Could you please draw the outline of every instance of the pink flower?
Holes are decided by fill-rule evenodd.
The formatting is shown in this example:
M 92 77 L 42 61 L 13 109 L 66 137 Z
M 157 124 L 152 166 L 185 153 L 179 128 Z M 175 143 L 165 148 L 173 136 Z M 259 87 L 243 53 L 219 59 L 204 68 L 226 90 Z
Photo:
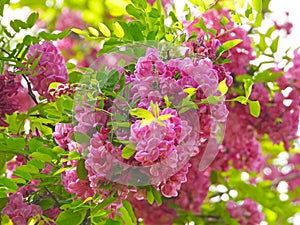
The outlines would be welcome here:
M 27 220 L 30 218 L 39 214 L 42 215 L 42 209 L 37 205 L 32 204 L 28 205 L 24 202 L 23 195 L 19 192 L 13 194 L 9 197 L 7 206 L 2 210 L 2 214 L 4 215 L 8 215 L 14 224 L 25 225 L 27 224 Z
M 87 177 L 85 180 L 81 180 L 77 177 L 76 168 L 75 168 L 71 170 L 66 170 L 62 175 L 62 183 L 65 187 L 68 192 L 76 194 L 76 196 L 82 199 L 83 200 L 87 199 L 86 198 L 94 196 L 95 193 L 91 187 L 91 186 L 89 181 Z
M 70 9 L 66 8 L 64 8 L 61 13 L 58 17 L 57 19 L 55 28 L 58 30 L 64 30 L 68 28 L 75 28 L 84 29 L 86 25 L 85 24 L 82 18 L 81 13 L 80 11 L 71 11 Z
M 232 201 L 227 202 L 226 207 L 230 214 L 232 218 L 236 219 L 241 225 L 258 225 L 263 221 L 265 217 L 263 213 L 259 211 L 258 206 L 258 204 L 251 199 L 250 198 L 246 198 L 241 205 L 237 205 L 236 203 L 231 200 Z
M 9 125 L 6 121 L 5 123 L 6 115 L 6 114 L 9 115 L 13 114 L 13 113 L 21 108 L 21 105 L 18 99 L 14 98 L 18 92 L 18 90 L 21 86 L 21 84 L 15 80 L 15 76 L 11 74 L 6 70 L 4 75 L 0 77 L 0 103 L 1 101 L 0 108 L 0 126 L 9 126 Z
M 31 82 L 34 90 L 36 90 L 38 93 L 49 101 L 53 100 L 48 92 L 48 88 L 51 83 L 54 82 L 66 83 L 68 80 L 68 74 L 64 59 L 60 54 L 58 48 L 54 46 L 52 42 L 45 42 L 41 44 L 35 44 L 30 47 L 27 55 L 27 59 L 30 60 L 31 67 L 36 59 L 38 62 L 34 70 L 29 69 L 31 74 L 27 75 Z M 40 58 L 38 61 L 39 56 Z
M 56 142 L 60 147 L 65 148 L 66 148 L 68 144 L 72 141 L 72 136 L 74 132 L 74 130 L 72 124 L 67 124 L 57 123 L 55 127 L 55 130 L 52 135 L 54 138 Z
M 254 60 L 253 50 L 251 44 L 251 40 L 248 36 L 247 31 L 242 28 L 233 26 L 235 25 L 231 18 L 230 11 L 223 9 L 218 11 L 214 9 L 208 11 L 201 15 L 208 29 L 214 29 L 217 31 L 216 35 L 218 36 L 218 40 L 222 43 L 230 40 L 237 39 L 241 39 L 244 41 L 238 45 L 230 50 L 230 54 L 228 58 L 233 62 L 224 65 L 226 71 L 232 72 L 230 73 L 236 76 L 245 74 L 246 70 L 245 66 L 249 64 L 250 60 Z M 206 34 L 199 28 L 193 26 L 198 23 L 199 19 L 198 18 L 190 24 L 188 24 L 186 28 L 190 35 L 194 30 L 198 35 L 202 35 Z M 220 23 L 222 16 L 225 16 L 229 21 L 224 28 Z
M 178 198 L 174 199 L 174 202 L 183 210 L 187 210 L 192 212 L 198 215 L 200 214 L 200 208 L 207 195 L 209 186 L 210 186 L 209 172 L 207 171 L 203 172 L 199 170 L 198 165 L 200 161 L 200 157 L 198 156 L 196 157 L 195 157 L 190 160 L 191 166 L 186 176 L 187 182 L 183 184 L 179 192 Z

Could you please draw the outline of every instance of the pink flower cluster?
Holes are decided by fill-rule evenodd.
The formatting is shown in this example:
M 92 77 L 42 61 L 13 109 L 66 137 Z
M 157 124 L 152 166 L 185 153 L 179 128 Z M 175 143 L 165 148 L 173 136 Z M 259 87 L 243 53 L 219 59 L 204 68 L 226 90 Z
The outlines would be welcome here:
M 74 132 L 74 128 L 73 128 L 72 124 L 67 124 L 57 123 L 55 127 L 55 130 L 52 135 L 54 138 L 57 144 L 62 148 L 66 148 L 68 145 L 72 140 L 72 136 Z
M 212 29 L 216 30 L 216 38 L 222 43 L 231 40 L 236 39 L 240 39 L 244 41 L 238 45 L 230 50 L 230 54 L 228 58 L 233 62 L 224 65 L 226 71 L 230 71 L 232 75 L 241 75 L 246 74 L 246 70 L 245 66 L 249 64 L 250 60 L 254 60 L 253 50 L 251 46 L 251 40 L 248 36 L 247 31 L 242 28 L 235 26 L 231 18 L 230 11 L 228 10 L 222 9 L 218 11 L 213 9 L 206 12 L 201 15 L 208 29 Z M 195 25 L 200 22 L 198 18 L 190 24 L 188 24 L 186 28 L 189 35 L 194 31 L 199 35 L 204 35 L 205 33 L 200 28 L 196 28 Z M 229 21 L 224 27 L 219 23 L 224 15 Z M 211 38 L 215 38 L 212 36 L 211 34 Z
M 292 23 L 288 21 L 289 13 L 289 12 L 284 13 L 286 14 L 287 21 L 284 22 L 284 23 L 276 21 L 274 21 L 274 25 L 277 30 L 281 30 L 285 31 L 286 35 L 287 35 L 291 34 L 293 26 L 293 24 Z
M 259 100 L 261 107 L 261 116 L 257 119 L 249 117 L 250 122 L 249 123 L 253 125 L 259 135 L 268 134 L 272 142 L 276 144 L 283 142 L 286 149 L 290 149 L 290 142 L 297 138 L 298 125 L 299 121 L 299 107 L 300 101 L 297 93 L 294 89 L 285 96 L 282 92 L 276 92 L 273 98 L 269 100 L 269 94 L 266 88 L 262 83 L 258 83 L 254 85 L 252 93 L 250 98 L 253 100 Z
M 264 178 L 268 180 L 272 180 L 276 186 L 282 180 L 287 182 L 289 186 L 289 190 L 294 191 L 298 188 L 300 187 L 300 172 L 299 168 L 300 162 L 300 154 L 296 153 L 289 158 L 288 163 L 285 167 L 290 168 L 289 171 L 285 172 L 280 168 L 274 165 L 268 166 L 266 168 L 268 172 L 265 172 L 265 174 Z
M 18 91 L 18 90 L 21 86 L 21 84 L 15 80 L 15 76 L 9 73 L 11 72 L 5 70 L 5 74 L 0 76 L 0 103 L 1 101 L 0 108 L 0 127 L 3 126 L 9 126 L 9 124 L 5 121 L 6 117 L 6 113 L 8 115 L 14 114 L 13 113 L 18 110 L 21 106 L 18 100 L 14 98 Z
M 249 124 L 249 112 L 245 113 L 245 106 L 238 103 L 236 105 L 230 108 L 230 112 L 227 120 L 225 134 L 223 142 L 223 147 L 225 148 L 225 152 L 220 150 L 219 155 L 220 153 L 221 157 L 216 159 L 215 166 L 219 167 L 221 165 L 217 161 L 227 164 L 229 160 L 232 161 L 234 167 L 240 170 L 247 169 L 247 171 L 254 171 L 259 172 L 263 168 L 265 161 L 261 151 L 261 146 L 257 139 L 257 135 L 254 127 Z M 224 165 L 221 167 L 226 168 Z M 243 131 L 243 133 L 240 132 Z
M 241 205 L 237 205 L 234 201 L 230 200 L 231 201 L 227 202 L 226 207 L 230 214 L 232 218 L 236 219 L 241 225 L 259 225 L 264 219 L 264 215 L 263 213 L 259 211 L 258 204 L 251 199 L 250 198 L 246 198 Z
M 149 205 L 149 203 L 145 200 L 138 200 L 134 198 L 131 198 L 130 201 L 134 210 L 134 212 L 137 218 L 142 218 L 145 225 L 172 225 L 174 220 L 178 216 L 176 210 L 172 208 L 169 207 L 168 202 L 164 202 L 161 206 L 158 206 L 154 203 L 153 205 Z
M 19 192 L 12 194 L 9 198 L 7 206 L 2 210 L 2 215 L 8 215 L 14 224 L 22 225 L 26 225 L 29 218 L 39 215 L 42 215 L 42 209 L 37 205 L 32 204 L 28 205 L 24 201 L 23 195 Z
M 282 76 L 278 79 L 278 83 L 279 87 L 283 90 L 287 88 L 287 87 L 291 87 L 296 91 L 298 96 L 300 96 L 300 81 L 299 77 L 300 67 L 300 54 L 299 50 L 294 50 L 294 55 L 291 62 L 292 62 L 292 67 Z
M 68 74 L 64 59 L 60 54 L 58 48 L 54 46 L 52 42 L 44 42 L 41 44 L 35 44 L 30 47 L 27 56 L 29 63 L 32 67 L 35 61 L 35 60 L 39 60 L 34 69 L 29 68 L 30 73 L 28 77 L 32 84 L 34 90 L 35 90 L 42 96 L 48 100 L 51 101 L 52 98 L 48 90 L 49 86 L 52 82 L 56 82 L 65 83 L 68 81 Z
M 210 175 L 210 171 L 200 171 L 198 167 L 200 161 L 200 157 L 196 156 L 190 160 L 191 166 L 187 175 L 187 182 L 183 184 L 180 190 L 178 197 L 173 201 L 183 210 L 185 210 L 190 211 L 198 215 L 202 212 L 201 211 L 200 208 L 203 203 L 203 202 L 207 195 L 209 186 L 210 186 L 210 181 L 209 177 Z
M 76 167 L 74 167 L 74 168 L 70 170 L 66 170 L 62 175 L 62 183 L 65 188 L 68 192 L 76 194 L 77 197 L 82 199 L 83 200 L 84 200 L 89 197 L 93 197 L 95 193 L 91 187 L 90 183 L 88 179 L 82 180 L 79 179 L 76 172 Z

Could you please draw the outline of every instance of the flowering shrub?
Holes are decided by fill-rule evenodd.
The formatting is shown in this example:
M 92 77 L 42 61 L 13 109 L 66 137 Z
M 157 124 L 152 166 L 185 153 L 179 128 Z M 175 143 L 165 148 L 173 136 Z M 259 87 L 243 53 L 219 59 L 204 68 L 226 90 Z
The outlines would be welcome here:
M 254 0 L 249 4 L 239 0 L 239 9 L 224 0 L 216 1 L 213 5 L 208 1 L 190 1 L 197 6 L 196 12 L 186 5 L 181 16 L 176 16 L 175 1 L 146 0 L 82 1 L 68 1 L 51 3 L 20 1 L 16 3 L 0 2 L 1 18 L 7 18 L 10 8 L 29 7 L 33 11 L 25 20 L 13 19 L 0 30 L 1 37 L 0 116 L 0 224 L 82 224 L 125 225 L 234 224 L 248 225 L 269 224 L 290 224 L 297 220 L 299 212 L 300 159 L 298 137 L 299 113 L 299 88 L 298 69 L 300 61 L 299 51 L 295 48 L 291 57 L 287 54 L 280 60 L 273 55 L 279 54 L 281 36 L 285 37 L 293 32 L 291 22 L 270 21 L 272 25 L 266 33 L 261 33 L 261 27 L 270 15 L 269 2 Z M 267 61 L 259 56 L 266 56 L 271 59 Z

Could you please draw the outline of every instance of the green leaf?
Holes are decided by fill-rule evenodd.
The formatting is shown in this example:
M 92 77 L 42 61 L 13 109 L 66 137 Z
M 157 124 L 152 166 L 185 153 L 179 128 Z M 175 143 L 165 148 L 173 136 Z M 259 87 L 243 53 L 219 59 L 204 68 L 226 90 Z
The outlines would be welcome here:
M 280 36 L 279 38 L 279 36 L 275 38 L 275 41 L 274 39 L 270 47 L 270 48 L 273 53 L 277 52 L 278 48 L 278 44 Z
M 44 143 L 36 138 L 33 138 L 29 140 L 28 143 L 29 151 L 32 152 L 36 151 L 41 148 L 42 148 L 44 144 L 42 144 Z
M 160 13 L 156 8 L 152 8 L 149 14 L 149 17 L 154 18 L 160 18 L 161 14 Z
M 123 38 L 125 34 L 123 29 L 121 25 L 116 21 L 117 22 L 114 22 L 112 26 L 113 26 L 114 34 L 119 38 Z
M 250 112 L 251 115 L 257 118 L 260 116 L 260 105 L 259 101 L 252 101 L 248 100 L 248 101 Z
M 18 170 L 18 167 L 14 172 L 13 174 L 16 176 L 18 176 L 27 180 L 31 180 L 32 176 L 32 175 L 27 172 L 22 170 Z
M 110 219 L 106 220 L 104 225 L 120 225 L 122 224 L 118 221 L 112 220 L 113 219 Z
M 261 13 L 262 9 L 262 0 L 252 0 L 252 4 L 255 10 L 259 13 Z
M 28 17 L 26 22 L 28 27 L 30 28 L 34 26 L 34 25 L 38 19 L 39 18 L 39 14 L 38 12 L 34 12 Z
M 4 153 L 0 153 L 0 174 L 4 173 L 6 169 L 5 168 L 7 160 L 6 158 L 6 154 Z
M 248 99 L 250 95 L 252 90 L 253 82 L 251 79 L 247 79 L 247 81 L 246 79 L 244 83 L 245 95 L 247 99 Z
M 84 180 L 86 179 L 88 175 L 88 171 L 85 167 L 85 161 L 84 159 L 80 159 L 77 163 L 77 166 L 76 171 L 77 175 L 80 180 Z
M 106 207 L 110 205 L 117 200 L 115 199 L 117 198 L 110 196 L 106 198 L 100 203 L 101 204 L 96 205 L 94 209 L 92 209 L 93 216 L 96 216 L 93 214 L 97 213 L 102 210 Z
M 162 204 L 162 200 L 161 193 L 158 191 L 153 187 L 151 187 L 151 190 L 153 194 L 155 200 L 158 206 L 160 206 Z
M 228 18 L 222 15 L 222 19 L 221 19 L 220 23 L 222 26 L 226 26 L 229 21 Z
M 34 152 L 30 155 L 33 159 L 37 159 L 44 162 L 49 162 L 49 164 L 52 160 L 51 156 L 50 155 L 38 152 Z
M 143 12 L 139 9 L 135 8 L 132 4 L 130 4 L 126 6 L 126 10 L 128 14 L 138 19 L 144 18 L 143 17 Z
M 27 165 L 23 165 L 18 167 L 15 172 L 20 171 L 27 172 L 25 173 L 32 174 L 39 174 L 39 169 L 36 167 L 32 165 L 28 164 Z
M 27 162 L 29 163 L 26 164 L 31 165 L 32 165 L 40 169 L 44 169 L 45 168 L 45 164 L 44 161 L 40 160 L 33 159 Z M 47 156 L 50 156 L 48 155 L 44 154 Z
M 160 115 L 158 118 L 158 120 L 164 121 L 169 119 L 173 117 L 173 115 L 169 114 L 163 114 L 165 115 Z
M 86 36 L 88 35 L 86 31 L 76 28 L 72 28 L 71 31 L 79 35 Z
M 150 189 L 151 190 L 147 190 L 147 199 L 148 203 L 152 205 L 154 201 L 154 196 L 152 190 Z
M 73 212 L 70 210 L 66 211 L 61 212 L 56 220 L 56 224 L 59 225 L 67 225 L 65 224 L 72 225 L 78 225 L 82 224 L 82 223 L 84 219 L 86 214 L 86 210 L 82 210 L 75 212 Z
M 269 69 L 266 70 L 261 72 L 255 75 L 254 80 L 254 82 L 273 82 L 284 74 L 283 72 L 273 72 Z
M 218 57 L 219 57 L 225 52 L 236 46 L 242 42 L 244 40 L 238 39 L 233 39 L 235 40 L 230 40 L 225 42 L 225 43 L 222 44 L 224 45 L 219 46 L 217 50 Z
M 132 221 L 132 219 L 129 214 L 127 210 L 123 205 L 119 210 L 122 215 L 122 219 L 125 223 L 123 224 L 130 225 L 134 225 L 135 223 L 135 221 Z
M 110 37 L 111 35 L 111 33 L 107 26 L 103 23 L 99 23 L 99 29 L 102 34 L 107 37 Z
M 221 92 L 221 96 L 223 96 L 227 93 L 228 89 L 227 85 L 226 84 L 226 78 L 220 82 L 218 86 L 218 90 Z
M 144 36 L 143 35 L 142 30 L 144 30 L 144 26 L 138 21 L 132 21 L 134 22 L 130 22 L 128 25 L 129 32 L 130 32 L 132 36 L 135 41 L 140 41 L 144 40 Z
M 10 22 L 10 26 L 12 27 L 14 31 L 18 33 L 21 29 L 27 29 L 28 27 L 26 23 L 18 19 L 14 20 Z
M 42 199 L 41 201 L 39 201 L 38 205 L 41 206 L 42 210 L 46 210 L 50 208 L 52 208 L 50 207 L 54 204 L 54 200 L 50 198 L 46 199 Z
M 208 37 L 208 28 L 207 28 L 203 18 L 201 17 L 199 21 L 199 23 L 195 24 L 194 27 L 199 28 L 200 28 L 205 32 L 207 37 Z
M 1 224 L 4 225 L 14 225 L 14 224 L 11 220 L 8 215 L 5 215 L 1 216 Z
M 125 200 L 122 200 L 123 207 L 127 210 L 128 213 L 131 218 L 132 221 L 135 222 L 137 220 L 132 207 L 129 201 Z
M 69 83 L 78 83 L 81 79 L 83 75 L 83 74 L 77 71 L 72 71 L 74 72 L 69 73 Z
M 147 110 L 146 110 L 142 108 L 136 108 L 131 110 L 130 109 L 130 114 L 133 116 L 135 116 L 139 118 L 148 119 L 153 119 L 154 117 L 152 113 Z
M 134 145 L 133 144 L 129 144 L 125 146 L 122 150 L 122 158 L 128 159 L 135 154 L 136 150 Z
M 74 131 L 73 137 L 73 141 L 74 140 L 80 144 L 87 143 L 91 142 L 90 141 L 90 136 L 89 136 L 86 134 L 80 133 L 82 132 Z
M 17 191 L 18 187 L 16 183 L 12 181 L 12 180 L 5 177 L 1 177 L 3 178 L 0 178 L 0 184 L 3 185 L 3 186 L 15 191 Z
M 241 103 L 242 104 L 247 104 L 248 99 L 244 96 L 239 96 L 233 99 L 230 99 L 230 101 L 236 101 Z
M 187 88 L 183 90 L 185 91 L 184 92 L 188 94 L 189 97 L 190 95 L 190 97 L 196 94 L 197 88 Z
M 260 41 L 258 45 L 260 50 L 263 52 L 267 49 L 267 45 L 265 40 L 265 36 L 261 34 L 260 35 Z
M 92 27 L 88 27 L 88 30 L 90 34 L 96 37 L 100 36 L 99 35 L 99 31 L 96 29 Z M 102 30 L 101 32 L 103 33 Z
M 142 9 L 146 9 L 147 8 L 147 4 L 146 0 L 131 0 L 132 3 L 138 8 Z

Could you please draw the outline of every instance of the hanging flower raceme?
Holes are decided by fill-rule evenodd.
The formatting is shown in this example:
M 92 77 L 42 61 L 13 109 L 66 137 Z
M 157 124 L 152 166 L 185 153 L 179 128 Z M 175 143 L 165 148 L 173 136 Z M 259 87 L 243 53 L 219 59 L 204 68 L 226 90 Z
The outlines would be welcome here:
M 11 220 L 12 220 L 13 224 L 26 225 L 29 218 L 39 215 L 42 215 L 42 210 L 40 206 L 33 204 L 29 204 L 29 205 L 25 203 L 22 193 L 18 192 L 13 194 L 9 197 L 7 206 L 2 210 L 2 214 L 4 215 L 8 215 Z
M 28 63 L 30 64 L 29 69 L 29 74 L 27 75 L 32 85 L 33 90 L 37 91 L 38 93 L 49 101 L 53 100 L 51 95 L 50 95 L 48 90 L 49 86 L 52 82 L 59 82 L 65 84 L 68 80 L 68 74 L 64 59 L 61 55 L 57 47 L 54 46 L 52 42 L 44 42 L 41 44 L 35 44 L 30 47 L 27 55 Z
M 91 135 L 91 139 L 85 144 L 84 155 L 87 174 L 86 180 L 79 180 L 75 173 L 76 162 L 72 163 L 73 169 L 62 174 L 66 190 L 82 198 L 103 192 L 101 185 L 111 180 L 121 183 L 128 193 L 132 192 L 126 187 L 135 179 L 139 180 L 147 185 L 151 184 L 167 198 L 179 196 L 182 185 L 187 182 L 190 167 L 197 171 L 198 165 L 193 165 L 194 161 L 189 160 L 203 150 L 210 138 L 216 138 L 214 134 L 217 123 L 222 123 L 226 120 L 228 112 L 223 101 L 211 106 L 205 101 L 207 97 L 212 96 L 220 97 L 218 71 L 214 69 L 212 61 L 207 58 L 193 60 L 189 58 L 180 59 L 162 60 L 157 49 L 148 49 L 145 56 L 138 59 L 133 73 L 129 73 L 124 70 L 116 70 L 116 73 L 124 72 L 126 81 L 129 88 L 127 94 L 119 93 L 120 97 L 112 98 L 105 98 L 102 103 L 103 108 L 99 109 L 100 102 L 88 104 L 88 96 L 84 93 L 83 103 L 75 107 L 75 123 L 74 132 Z M 61 147 L 68 146 L 75 141 L 70 141 L 69 131 L 65 132 L 65 128 L 58 124 L 54 137 Z M 200 207 L 206 194 L 202 193 L 200 200 L 196 200 L 194 208 Z M 93 191 L 83 192 L 89 189 L 84 185 L 90 185 Z M 117 85 L 113 92 L 119 91 L 119 86 Z M 97 99 L 104 98 L 101 93 Z M 208 180 L 205 184 L 209 184 Z
M 253 54 L 252 43 L 250 37 L 248 37 L 247 31 L 240 27 L 236 27 L 233 21 L 229 10 L 224 9 L 218 10 L 212 9 L 200 15 L 206 25 L 207 29 L 212 29 L 216 31 L 216 35 L 209 34 L 211 40 L 216 39 L 222 44 L 229 40 L 239 39 L 243 41 L 231 49 L 229 53 L 228 58 L 233 63 L 228 63 L 224 64 L 225 69 L 231 73 L 234 76 L 246 74 L 247 72 L 245 67 L 250 64 L 248 63 L 255 58 Z M 187 31 L 190 36 L 194 32 L 200 36 L 204 36 L 205 32 L 195 25 L 199 24 L 199 17 L 196 20 L 186 26 Z M 198 49 L 202 54 L 204 53 L 210 55 L 208 56 L 213 56 L 214 52 L 205 48 L 204 47 Z M 223 15 L 228 21 L 226 24 L 220 24 Z M 214 42 L 212 41 L 209 49 L 215 49 Z
M 259 225 L 264 219 L 264 215 L 263 213 L 259 211 L 258 204 L 248 197 L 247 199 L 245 199 L 241 205 L 237 205 L 235 202 L 231 201 L 227 202 L 226 207 L 230 214 L 232 218 L 236 219 L 241 225 Z
M 10 115 L 21 108 L 21 105 L 18 99 L 13 98 L 18 92 L 18 90 L 21 86 L 20 82 L 15 81 L 15 76 L 11 74 L 10 73 L 9 71 L 5 71 L 4 75 L 0 75 L 0 103 L 1 101 L 0 108 L 0 126 L 9 126 L 9 124 L 5 121 L 6 117 L 6 115 Z

